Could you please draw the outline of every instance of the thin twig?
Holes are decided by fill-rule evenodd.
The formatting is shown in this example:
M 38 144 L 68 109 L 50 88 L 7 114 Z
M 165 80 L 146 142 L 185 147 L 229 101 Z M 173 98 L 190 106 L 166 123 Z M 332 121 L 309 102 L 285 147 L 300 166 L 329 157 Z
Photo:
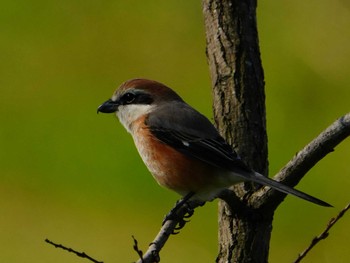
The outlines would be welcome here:
M 136 251 L 140 258 L 141 262 L 142 263 L 144 263 L 143 258 L 143 254 L 142 250 L 140 250 L 138 246 L 138 242 L 134 236 L 132 236 L 134 242 L 133 249 Z
M 95 263 L 104 263 L 101 261 L 99 261 L 91 257 L 84 252 L 79 252 L 71 248 L 69 248 L 63 245 L 59 244 L 53 242 L 48 239 L 45 239 L 45 243 L 46 242 L 52 245 L 56 248 L 59 248 L 67 251 L 73 253 L 79 257 L 88 259 L 89 260 Z
M 299 254 L 297 259 L 293 262 L 295 263 L 299 263 L 308 253 L 312 248 L 322 240 L 326 239 L 329 235 L 329 231 L 337 222 L 350 208 L 350 203 L 343 209 L 342 209 L 336 217 L 331 219 L 328 223 L 324 231 L 319 235 L 313 238 L 310 244 L 303 252 Z

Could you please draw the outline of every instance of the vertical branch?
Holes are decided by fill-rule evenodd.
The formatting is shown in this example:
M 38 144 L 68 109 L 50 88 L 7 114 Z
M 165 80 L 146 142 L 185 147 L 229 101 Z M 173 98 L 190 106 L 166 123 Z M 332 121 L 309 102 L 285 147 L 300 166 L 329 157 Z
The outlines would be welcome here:
M 220 132 L 246 162 L 254 169 L 266 175 L 268 169 L 264 82 L 264 78 L 259 49 L 256 19 L 256 1 L 252 0 L 243 1 L 237 0 L 203 0 L 203 10 L 205 22 L 207 49 L 207 57 L 212 81 L 214 118 L 216 125 Z M 272 213 L 266 214 L 254 213 L 246 206 L 236 211 L 231 209 L 232 205 L 220 202 L 219 207 L 219 245 L 220 249 L 217 262 L 267 262 L 268 251 L 272 220 Z M 237 196 L 242 199 L 250 195 L 249 183 L 244 186 L 235 186 L 234 189 Z
M 267 174 L 267 142 L 265 108 L 264 77 L 261 63 L 256 22 L 256 1 L 220 0 L 205 0 L 203 10 L 205 19 L 208 63 L 210 68 L 212 83 L 214 103 L 214 115 L 217 128 L 249 164 L 253 168 L 263 174 Z

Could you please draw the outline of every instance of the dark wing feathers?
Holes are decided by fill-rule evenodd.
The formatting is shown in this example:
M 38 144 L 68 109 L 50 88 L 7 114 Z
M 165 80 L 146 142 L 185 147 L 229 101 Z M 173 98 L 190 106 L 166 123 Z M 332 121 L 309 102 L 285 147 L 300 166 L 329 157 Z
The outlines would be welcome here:
M 155 135 L 157 139 L 171 146 L 180 152 L 188 156 L 195 158 L 212 165 L 217 167 L 239 172 L 239 170 L 247 172 L 252 172 L 241 160 L 228 144 L 226 144 L 220 136 L 217 140 L 211 139 L 206 139 L 200 138 L 177 132 L 156 128 L 151 128 L 151 132 Z
M 167 108 L 153 113 L 149 117 L 146 121 L 146 123 L 150 130 L 157 139 L 171 146 L 180 152 L 186 155 L 200 160 L 217 167 L 239 172 L 251 172 L 251 169 L 248 168 L 234 151 L 219 134 L 215 128 L 207 118 L 183 102 L 177 102 L 182 105 L 173 105 L 176 107 L 170 107 L 166 104 Z

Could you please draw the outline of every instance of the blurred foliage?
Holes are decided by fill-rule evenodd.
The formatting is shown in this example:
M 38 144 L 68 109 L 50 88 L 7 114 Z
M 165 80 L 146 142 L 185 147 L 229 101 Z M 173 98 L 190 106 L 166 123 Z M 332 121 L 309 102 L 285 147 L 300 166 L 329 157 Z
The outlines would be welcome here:
M 96 115 L 96 107 L 110 96 L 121 82 L 134 77 L 145 77 L 163 82 L 174 88 L 192 105 L 210 117 L 211 113 L 210 83 L 205 54 L 205 37 L 200 1 L 137 1 L 133 0 L 103 1 L 40 1 L 6 0 L 1 3 L 0 13 L 0 61 L 0 94 L 1 98 L 0 133 L 0 241 L 2 262 L 78 262 L 75 256 L 55 249 L 43 242 L 47 238 L 85 252 L 105 262 L 130 262 L 138 258 L 133 250 L 131 235 L 135 235 L 141 247 L 146 248 L 158 229 L 163 216 L 179 196 L 157 186 L 141 162 L 129 136 L 111 115 Z M 350 4 L 345 0 L 330 1 L 284 1 L 259 1 L 258 17 L 259 31 L 266 82 L 267 110 L 271 175 L 278 171 L 295 153 L 338 117 L 349 111 L 350 81 Z M 328 220 L 349 201 L 350 171 L 349 165 L 350 143 L 348 139 L 314 168 L 300 184 L 298 188 L 332 203 L 336 209 L 324 209 L 289 196 L 276 212 L 271 247 L 270 262 L 290 262 L 325 225 Z M 198 210 L 181 234 L 171 238 L 161 255 L 163 262 L 213 262 L 217 252 L 217 236 L 216 201 Z M 350 220 L 347 214 L 332 231 L 330 237 L 319 245 L 304 262 L 349 262 L 350 254 L 344 241 L 350 239 Z

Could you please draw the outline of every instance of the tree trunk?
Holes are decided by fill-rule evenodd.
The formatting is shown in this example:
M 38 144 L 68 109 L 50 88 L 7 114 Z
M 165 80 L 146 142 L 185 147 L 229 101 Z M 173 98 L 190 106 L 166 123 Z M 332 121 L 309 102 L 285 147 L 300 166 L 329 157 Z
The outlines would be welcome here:
M 217 127 L 220 132 L 247 164 L 255 170 L 267 176 L 268 170 L 264 78 L 260 56 L 256 18 L 256 1 L 252 0 L 241 1 L 237 0 L 203 0 L 203 9 L 206 29 L 207 55 L 212 82 L 214 119 Z M 267 262 L 273 215 L 273 209 L 261 208 L 260 203 L 248 201 L 250 194 L 254 191 L 253 184 L 246 183 L 232 188 L 236 197 L 232 196 L 225 198 L 226 202 L 220 201 L 219 206 L 219 254 L 216 262 Z

